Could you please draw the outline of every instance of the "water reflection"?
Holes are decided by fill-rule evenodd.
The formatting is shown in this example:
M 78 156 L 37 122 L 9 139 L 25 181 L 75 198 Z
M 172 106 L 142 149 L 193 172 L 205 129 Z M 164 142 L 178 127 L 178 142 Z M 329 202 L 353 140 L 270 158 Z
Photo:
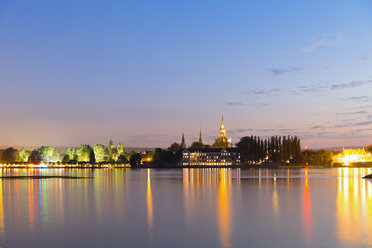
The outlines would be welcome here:
M 305 237 L 307 241 L 308 244 L 310 244 L 312 239 L 312 225 L 313 219 L 312 215 L 311 202 L 311 198 L 310 194 L 308 168 L 306 168 L 305 171 L 305 180 L 304 184 L 303 201 L 303 213 L 304 231 Z
M 148 173 L 147 178 L 147 211 L 148 225 L 150 238 L 152 237 L 153 227 L 153 204 L 152 200 L 151 183 L 151 178 L 150 174 L 151 170 L 149 168 L 147 172 Z
M 337 219 L 338 221 L 337 228 L 339 239 L 344 243 L 352 243 L 356 244 L 367 241 L 372 245 L 372 238 L 370 234 L 372 231 L 372 190 L 371 181 L 359 179 L 372 171 L 370 169 L 352 168 L 339 168 L 338 188 L 337 199 Z
M 238 187 L 236 188 L 239 197 L 240 187 L 240 169 L 236 170 L 226 169 L 183 169 L 183 183 L 185 218 L 185 222 L 188 223 L 193 222 L 200 209 L 197 209 L 197 202 L 194 201 L 202 198 L 206 198 L 210 201 L 215 201 L 214 205 L 216 208 L 216 221 L 218 229 L 218 234 L 221 247 L 232 247 L 231 239 L 233 222 L 232 224 L 232 205 L 234 202 L 232 198 L 232 188 L 231 184 L 233 179 Z M 212 197 L 216 192 L 216 198 Z M 209 212 L 214 211 L 213 207 Z
M 72 239 L 78 246 L 100 247 L 104 246 L 117 247 L 124 245 L 142 247 L 164 247 L 164 245 L 182 247 L 274 247 L 299 247 L 297 242 L 301 242 L 301 247 L 313 247 L 368 246 L 372 244 L 372 182 L 361 178 L 365 175 L 371 173 L 372 169 L 345 168 L 324 170 L 306 169 L 292 170 L 288 169 L 278 170 L 263 169 L 259 170 L 219 169 L 204 169 L 160 170 L 116 170 L 112 169 L 92 170 L 45 169 L 19 170 L 0 169 L 0 175 L 60 175 L 91 176 L 92 178 L 77 180 L 53 179 L 27 180 L 0 180 L 0 247 L 23 247 L 27 246 L 42 247 L 61 247 L 72 246 L 67 240 Z

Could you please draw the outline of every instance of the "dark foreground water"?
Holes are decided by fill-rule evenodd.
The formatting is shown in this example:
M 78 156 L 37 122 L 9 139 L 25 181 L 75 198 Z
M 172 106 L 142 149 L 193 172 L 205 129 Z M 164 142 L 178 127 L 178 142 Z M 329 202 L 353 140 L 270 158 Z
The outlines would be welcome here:
M 70 169 L 1 169 L 1 176 L 18 175 L 57 175 L 88 176 L 93 178 L 77 179 L 0 179 L 0 247 L 7 247 L 262 247 L 372 247 L 372 181 L 360 178 L 372 169 L 347 169 L 283 169 L 279 170 L 203 169 L 158 170 L 104 169 L 100 170 Z

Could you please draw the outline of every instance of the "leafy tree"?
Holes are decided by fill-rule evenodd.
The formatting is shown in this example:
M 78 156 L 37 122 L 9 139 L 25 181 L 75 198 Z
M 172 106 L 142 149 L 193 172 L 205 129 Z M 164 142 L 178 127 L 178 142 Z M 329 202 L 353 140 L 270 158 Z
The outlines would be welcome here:
M 18 154 L 17 158 L 17 162 L 28 162 L 28 159 L 31 154 L 31 151 L 29 151 L 23 148 L 21 148 Z
M 69 147 L 66 153 L 69 157 L 69 160 L 76 160 L 77 162 L 78 158 L 77 149 L 74 147 Z
M 105 146 L 100 144 L 95 144 L 93 148 L 94 154 L 95 154 L 95 158 L 96 162 L 104 162 L 108 160 L 109 155 L 107 150 Z
M 12 163 L 16 162 L 18 153 L 18 150 L 17 150 L 12 147 L 10 147 L 3 151 L 2 158 L 1 156 L 1 161 L 4 163 Z
M 91 149 L 90 151 L 89 160 L 90 164 L 95 164 L 96 163 L 94 151 Z
M 169 148 L 167 149 L 170 151 L 174 154 L 175 154 L 181 149 L 181 145 L 175 142 L 176 143 L 171 144 Z
M 129 160 L 131 166 L 135 167 L 140 165 L 141 163 L 141 155 L 138 153 L 133 154 L 130 158 L 130 162 Z
M 193 142 L 190 147 L 192 149 L 201 149 L 205 148 L 205 145 L 203 143 L 197 142 Z
M 83 144 L 81 145 L 77 148 L 78 161 L 81 162 L 88 162 L 90 157 L 90 152 L 92 149 L 89 145 L 85 144 L 84 146 Z
M 112 139 L 110 139 L 107 147 L 108 153 L 108 159 L 109 161 L 113 161 L 114 159 L 115 147 L 113 143 Z
M 38 149 L 40 157 L 44 162 L 56 162 L 59 160 L 60 156 L 59 152 L 52 147 L 48 146 L 43 146 Z
M 303 153 L 305 153 L 304 156 L 306 156 L 306 160 L 310 166 L 311 165 L 325 166 L 329 167 L 332 165 L 332 161 L 333 153 L 332 151 L 324 150 L 326 149 L 322 149 L 317 151 L 312 150 L 308 150 Z
M 70 160 L 70 158 L 68 154 L 62 154 L 61 157 L 62 157 L 61 162 L 66 163 Z
M 113 161 L 117 161 L 119 156 L 124 155 L 125 153 L 125 149 L 123 144 L 121 143 L 119 143 L 117 148 L 115 150 L 114 148 L 113 158 L 112 156 Z
M 366 147 L 365 148 L 366 151 L 370 153 L 372 153 L 372 144 Z
M 129 163 L 128 159 L 127 158 L 124 154 L 123 154 L 119 156 L 116 162 L 120 164 L 125 164 Z
M 40 164 L 41 160 L 42 161 L 39 150 L 33 150 L 30 155 L 28 161 L 28 163 L 36 164 Z

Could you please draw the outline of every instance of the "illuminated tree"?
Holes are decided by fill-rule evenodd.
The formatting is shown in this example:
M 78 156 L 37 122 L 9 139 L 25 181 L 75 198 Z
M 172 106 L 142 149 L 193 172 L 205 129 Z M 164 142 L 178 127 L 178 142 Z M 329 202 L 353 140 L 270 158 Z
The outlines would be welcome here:
M 3 151 L 2 158 L 1 156 L 1 161 L 4 163 L 12 163 L 16 162 L 17 158 L 18 150 L 17 150 L 12 147 L 10 147 Z
M 112 156 L 112 160 L 115 161 L 117 161 L 119 157 L 119 156 L 124 155 L 125 157 L 125 149 L 123 144 L 121 143 L 119 143 L 117 148 L 116 149 L 115 148 Z
M 107 147 L 108 153 L 108 161 L 113 161 L 114 159 L 115 148 L 113 142 L 111 138 L 110 140 Z
M 90 152 L 92 149 L 89 145 L 85 144 L 80 145 L 77 149 L 78 161 L 81 162 L 89 162 Z
M 60 160 L 60 156 L 59 152 L 52 147 L 48 146 L 42 146 L 42 147 L 38 149 L 40 157 L 44 162 L 56 162 Z
M 28 162 L 28 159 L 31 154 L 31 151 L 29 151 L 23 148 L 21 148 L 18 154 L 17 158 L 17 162 Z
M 96 162 L 103 162 L 108 160 L 108 152 L 105 146 L 100 144 L 95 144 L 93 148 L 94 154 L 95 154 L 95 158 Z
M 78 160 L 77 149 L 74 147 L 69 147 L 66 153 L 69 157 L 69 160 L 76 160 L 76 161 Z

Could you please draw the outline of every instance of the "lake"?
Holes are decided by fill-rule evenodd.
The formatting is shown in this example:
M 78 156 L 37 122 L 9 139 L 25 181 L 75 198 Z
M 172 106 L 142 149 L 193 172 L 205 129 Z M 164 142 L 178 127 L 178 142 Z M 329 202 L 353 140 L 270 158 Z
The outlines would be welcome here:
M 0 179 L 0 247 L 284 247 L 372 247 L 372 181 L 361 178 L 372 171 L 367 168 L 299 169 L 210 169 L 45 169 L 0 169 L 1 176 L 80 176 L 85 178 L 72 179 L 64 178 L 32 179 Z

